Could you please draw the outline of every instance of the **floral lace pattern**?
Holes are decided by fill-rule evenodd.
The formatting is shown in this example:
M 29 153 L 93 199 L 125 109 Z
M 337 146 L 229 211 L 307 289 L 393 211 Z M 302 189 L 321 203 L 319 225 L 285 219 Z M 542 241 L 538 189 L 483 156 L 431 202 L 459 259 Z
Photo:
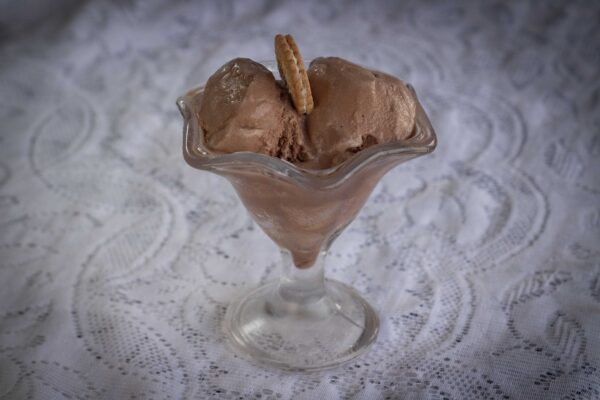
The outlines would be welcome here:
M 261 0 L 244 2 L 88 2 L 60 14 L 11 6 L 0 21 L 6 39 L 0 42 L 0 376 L 0 399 L 248 399 L 409 399 L 600 399 L 600 76 L 598 4 L 583 2 L 541 4 L 492 2 L 372 2 L 322 1 L 279 3 Z M 186 167 L 181 155 L 182 123 L 174 102 L 185 90 L 202 83 L 219 65 L 236 56 L 273 60 L 272 39 L 275 32 L 294 33 L 307 59 L 320 55 L 335 55 L 397 75 L 414 85 L 439 137 L 436 153 L 397 167 L 381 181 L 362 212 L 334 244 L 327 262 L 327 274 L 357 288 L 378 310 L 382 323 L 379 339 L 367 354 L 338 369 L 308 374 L 280 372 L 248 363 L 228 352 L 220 326 L 228 301 L 243 292 L 277 276 L 278 250 L 253 223 L 224 179 Z

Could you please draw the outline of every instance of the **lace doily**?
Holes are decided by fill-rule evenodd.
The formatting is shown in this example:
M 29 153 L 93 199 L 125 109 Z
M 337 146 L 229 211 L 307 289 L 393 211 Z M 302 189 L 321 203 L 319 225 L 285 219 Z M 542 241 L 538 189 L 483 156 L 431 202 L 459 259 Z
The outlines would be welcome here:
M 0 192 L 0 399 L 421 399 L 600 399 L 600 73 L 598 4 L 586 3 L 421 2 L 395 3 L 324 1 L 279 3 L 259 0 L 244 2 L 83 2 L 63 1 L 62 12 L 52 12 L 33 1 L 6 6 L 0 22 Z M 378 340 L 366 355 L 339 369 L 309 374 L 281 372 L 250 364 L 228 352 L 220 327 L 227 303 L 239 294 L 277 276 L 278 250 L 250 219 L 225 179 L 187 167 L 181 156 L 182 122 L 174 102 L 185 90 L 202 83 L 219 65 L 236 56 L 273 60 L 272 37 L 277 32 L 292 32 L 308 58 L 332 54 L 394 74 L 413 84 L 436 129 L 440 143 L 434 154 L 397 167 L 382 180 L 359 216 L 336 242 L 328 258 L 327 275 L 356 287 L 379 311 L 382 325 Z

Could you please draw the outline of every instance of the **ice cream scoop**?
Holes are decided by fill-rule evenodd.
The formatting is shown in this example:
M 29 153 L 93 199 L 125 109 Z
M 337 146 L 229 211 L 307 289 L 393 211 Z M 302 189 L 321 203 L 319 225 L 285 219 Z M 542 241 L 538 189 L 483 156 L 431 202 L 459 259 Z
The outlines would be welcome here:
M 311 143 L 318 158 L 318 166 L 325 168 L 339 164 L 361 150 L 372 145 L 404 140 L 412 135 L 415 123 L 416 101 L 412 93 L 402 81 L 384 73 L 368 69 L 337 57 L 313 59 L 308 70 L 308 75 L 315 104 L 312 112 L 307 118 L 307 130 Z
M 237 58 L 230 61 L 217 70 L 207 81 L 200 104 L 198 116 L 207 147 L 213 151 L 227 153 L 245 151 L 267 154 L 294 163 L 306 161 L 308 157 L 305 135 L 305 126 L 303 118 L 294 108 L 286 91 L 275 79 L 272 73 L 262 65 L 249 59 Z

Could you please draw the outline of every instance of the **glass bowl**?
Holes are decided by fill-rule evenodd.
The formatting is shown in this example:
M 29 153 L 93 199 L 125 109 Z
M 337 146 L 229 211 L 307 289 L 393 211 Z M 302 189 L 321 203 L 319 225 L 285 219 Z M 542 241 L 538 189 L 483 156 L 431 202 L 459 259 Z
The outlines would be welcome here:
M 176 100 L 184 121 L 183 153 L 185 161 L 194 168 L 215 173 L 227 179 L 232 184 L 240 199 L 258 225 L 282 250 L 281 278 L 244 294 L 229 305 L 224 322 L 224 331 L 234 350 L 247 358 L 284 369 L 309 371 L 334 367 L 359 355 L 376 339 L 379 326 L 378 314 L 354 289 L 340 282 L 326 279 L 324 273 L 325 256 L 331 244 L 354 219 L 381 178 L 394 166 L 434 151 L 437 141 L 435 133 L 425 112 L 417 100 L 415 132 L 408 140 L 371 146 L 357 153 L 339 165 L 326 169 L 303 168 L 280 159 L 252 152 L 221 154 L 212 152 L 205 146 L 203 133 L 198 121 L 198 109 L 204 88 L 198 87 Z M 275 62 L 265 62 L 265 66 L 279 78 Z M 411 91 L 416 98 L 415 90 L 409 85 Z

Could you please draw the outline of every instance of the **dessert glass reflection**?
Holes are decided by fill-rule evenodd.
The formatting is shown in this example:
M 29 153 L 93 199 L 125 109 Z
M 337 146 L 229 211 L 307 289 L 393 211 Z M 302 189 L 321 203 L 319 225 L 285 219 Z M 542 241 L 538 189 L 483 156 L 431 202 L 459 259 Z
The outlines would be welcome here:
M 405 140 L 367 147 L 339 165 L 326 169 L 308 169 L 268 155 L 250 152 L 219 154 L 208 150 L 198 119 L 198 109 L 203 93 L 202 87 L 191 90 L 176 101 L 184 120 L 184 137 L 183 152 L 185 160 L 191 167 L 215 173 L 227 179 L 233 186 L 242 202 L 258 225 L 282 249 L 281 277 L 244 295 L 229 305 L 224 322 L 224 331 L 235 351 L 255 360 L 288 370 L 316 370 L 334 367 L 363 353 L 378 335 L 379 323 L 377 313 L 354 289 L 340 282 L 324 278 L 325 257 L 331 244 L 354 219 L 378 182 L 388 171 L 397 165 L 435 150 L 437 138 L 427 116 L 418 101 L 413 135 Z M 262 63 L 278 77 L 277 63 Z M 411 86 L 409 90 L 417 97 Z

